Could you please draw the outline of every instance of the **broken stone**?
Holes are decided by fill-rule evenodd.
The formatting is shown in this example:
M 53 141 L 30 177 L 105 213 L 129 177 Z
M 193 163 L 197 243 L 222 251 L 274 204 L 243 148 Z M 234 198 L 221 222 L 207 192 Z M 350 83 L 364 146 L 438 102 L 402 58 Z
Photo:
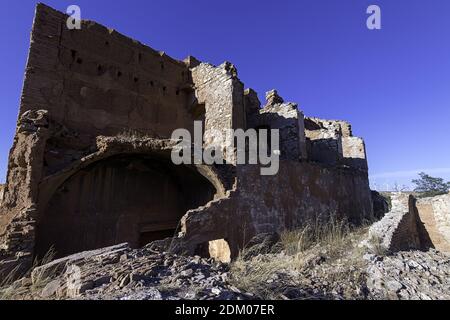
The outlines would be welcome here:
M 42 298 L 44 298 L 45 299 L 55 295 L 60 287 L 60 281 L 58 280 L 54 280 L 50 282 L 42 289 L 41 294 Z

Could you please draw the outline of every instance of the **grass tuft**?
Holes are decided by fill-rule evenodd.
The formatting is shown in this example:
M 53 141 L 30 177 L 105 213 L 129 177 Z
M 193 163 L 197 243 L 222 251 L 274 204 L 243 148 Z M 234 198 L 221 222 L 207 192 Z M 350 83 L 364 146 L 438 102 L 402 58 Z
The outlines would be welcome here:
M 250 292 L 263 299 L 285 299 L 285 293 L 294 290 L 302 290 L 301 297 L 306 299 L 325 298 L 325 293 L 314 293 L 307 289 L 311 287 L 306 280 L 307 276 L 313 279 L 324 279 L 323 288 L 332 283 L 335 283 L 329 287 L 337 286 L 341 283 L 346 283 L 339 295 L 351 298 L 357 296 L 357 292 L 364 282 L 366 261 L 362 258 L 366 250 L 358 245 L 363 237 L 367 234 L 368 226 L 354 228 L 346 221 L 332 218 L 325 222 L 317 220 L 298 229 L 282 233 L 280 242 L 284 250 L 281 254 L 271 255 L 260 255 L 249 260 L 244 259 L 245 251 L 231 264 L 231 281 L 235 286 L 244 291 Z

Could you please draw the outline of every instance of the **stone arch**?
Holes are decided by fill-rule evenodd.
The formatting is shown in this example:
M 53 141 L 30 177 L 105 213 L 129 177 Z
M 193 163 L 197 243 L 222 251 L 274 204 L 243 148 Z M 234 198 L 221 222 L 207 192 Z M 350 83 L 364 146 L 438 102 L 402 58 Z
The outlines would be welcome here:
M 81 251 L 88 250 L 123 242 L 129 242 L 132 247 L 139 247 L 153 240 L 166 238 L 173 235 L 182 216 L 189 210 L 206 204 L 215 198 L 223 195 L 224 187 L 213 167 L 198 165 L 188 165 L 176 166 L 171 162 L 169 150 L 138 150 L 127 148 L 125 143 L 121 148 L 107 148 L 88 157 L 70 167 L 44 180 L 40 186 L 40 207 L 37 221 L 35 253 L 40 257 L 53 246 L 58 257 Z

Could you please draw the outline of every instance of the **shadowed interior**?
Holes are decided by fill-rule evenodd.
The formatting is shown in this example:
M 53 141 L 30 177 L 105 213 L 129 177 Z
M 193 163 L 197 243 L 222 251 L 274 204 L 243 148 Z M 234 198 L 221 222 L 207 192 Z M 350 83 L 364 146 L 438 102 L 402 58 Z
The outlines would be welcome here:
M 175 166 L 167 159 L 138 155 L 119 155 L 97 162 L 75 173 L 58 188 L 38 222 L 36 238 L 36 254 L 42 257 L 52 246 L 58 257 L 78 252 L 102 247 L 128 241 L 132 247 L 142 246 L 153 240 L 162 239 L 173 235 L 182 216 L 190 209 L 199 207 L 213 199 L 215 192 L 213 185 L 197 171 L 185 166 Z

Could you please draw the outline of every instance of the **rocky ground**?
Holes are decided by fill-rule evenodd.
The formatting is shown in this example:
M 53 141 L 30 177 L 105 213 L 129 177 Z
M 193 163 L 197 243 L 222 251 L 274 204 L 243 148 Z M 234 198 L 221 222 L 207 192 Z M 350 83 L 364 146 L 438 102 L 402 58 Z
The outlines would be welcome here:
M 124 244 L 104 249 L 99 252 L 88 252 L 79 254 L 36 268 L 30 277 L 22 279 L 16 282 L 3 292 L 4 298 L 21 299 L 80 299 L 103 300 L 179 300 L 230 299 L 239 300 L 253 298 L 253 296 L 240 291 L 228 282 L 229 272 L 229 266 L 213 260 L 197 257 L 185 257 L 167 253 L 152 245 L 136 250 L 129 249 L 128 244 Z
M 151 299 L 180 300 L 229 299 L 233 300 L 254 299 L 450 299 L 450 256 L 433 250 L 425 252 L 416 251 L 400 252 L 390 255 L 379 252 L 371 252 L 360 244 L 365 232 L 360 231 L 312 245 L 305 249 L 293 248 L 293 239 L 278 239 L 272 235 L 260 235 L 249 249 L 230 265 L 199 257 L 188 257 L 175 255 L 165 252 L 165 248 L 155 243 L 134 251 L 125 244 L 79 254 L 52 262 L 36 268 L 31 275 L 1 289 L 2 299 L 58 299 L 135 300 Z
M 369 255 L 365 257 L 369 260 L 367 271 L 368 276 L 367 283 L 372 298 L 386 299 L 427 300 L 450 300 L 450 256 L 431 249 L 430 251 L 424 252 L 419 251 L 399 252 L 394 255 L 383 256 Z

